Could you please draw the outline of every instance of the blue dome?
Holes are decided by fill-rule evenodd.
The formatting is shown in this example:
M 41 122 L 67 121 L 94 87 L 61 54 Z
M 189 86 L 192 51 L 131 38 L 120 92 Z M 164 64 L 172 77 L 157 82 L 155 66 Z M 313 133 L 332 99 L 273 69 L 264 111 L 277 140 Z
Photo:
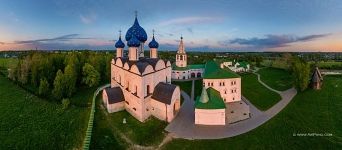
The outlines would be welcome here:
M 126 45 L 122 42 L 121 37 L 122 36 L 120 36 L 118 41 L 116 42 L 115 47 L 118 48 L 124 48 L 125 46 Z
M 131 47 L 139 47 L 140 45 L 140 41 L 133 35 L 131 39 L 130 37 L 130 39 L 127 43 L 128 46 Z
M 139 24 L 137 17 L 136 16 L 134 23 L 132 27 L 130 27 L 126 33 L 125 37 L 126 41 L 129 41 L 132 37 L 132 35 L 136 36 L 137 39 L 141 42 L 145 42 L 147 39 L 147 33 L 145 31 Z
M 149 47 L 152 48 L 158 48 L 159 47 L 159 43 L 155 40 L 154 35 L 153 38 L 151 42 L 149 43 Z

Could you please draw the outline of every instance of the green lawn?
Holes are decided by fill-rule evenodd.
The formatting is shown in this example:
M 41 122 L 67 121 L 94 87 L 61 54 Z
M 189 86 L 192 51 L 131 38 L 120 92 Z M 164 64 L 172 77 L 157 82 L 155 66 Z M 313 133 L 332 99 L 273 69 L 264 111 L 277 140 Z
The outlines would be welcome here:
M 0 76 L 0 149 L 67 149 L 80 148 L 82 144 L 85 133 L 87 123 L 89 114 L 89 108 L 82 108 L 73 106 L 63 111 L 61 103 L 59 104 L 41 99 L 27 92 L 14 84 L 3 76 Z
M 127 111 L 122 111 L 109 114 L 104 109 L 100 109 L 101 107 L 99 102 L 97 108 L 95 118 L 97 118 L 95 123 L 93 136 L 97 138 L 91 138 L 95 141 L 91 141 L 94 143 L 93 149 L 105 148 L 106 149 L 113 149 L 110 143 L 120 143 L 118 149 L 126 147 L 120 142 L 116 141 L 124 141 L 117 132 L 119 132 L 125 135 L 136 144 L 147 146 L 156 146 L 162 141 L 166 134 L 164 130 L 168 123 L 159 120 L 151 116 L 146 122 L 142 123 L 129 114 Z M 127 123 L 123 125 L 123 119 L 126 118 Z M 97 101 L 102 101 L 101 98 L 98 98 Z M 108 141 L 101 141 L 105 139 Z
M 235 137 L 215 140 L 193 140 L 175 139 L 163 147 L 165 149 L 239 149 L 243 150 L 246 149 L 342 149 L 342 108 L 342 76 L 337 77 L 329 76 L 324 77 L 324 85 L 322 90 L 316 91 L 309 89 L 302 93 L 298 93 L 285 109 L 269 121 L 257 128 L 249 132 Z M 325 133 L 332 134 L 332 136 L 292 136 L 296 133 L 310 133 L 323 134 Z
M 200 80 L 196 80 L 195 83 L 194 96 L 196 100 L 196 97 L 201 95 L 203 84 L 203 80 L 202 79 Z
M 106 115 L 107 114 L 101 105 L 102 101 L 101 98 L 101 94 L 99 94 L 96 100 L 96 107 L 93 131 L 90 147 L 90 149 L 113 149 L 117 150 L 126 149 L 128 148 L 128 144 L 121 138 L 118 132 L 115 128 L 112 127 L 113 125 L 111 118 Z M 122 121 L 123 120 L 119 121 L 122 122 Z
M 277 90 L 280 91 L 284 91 L 292 87 L 293 85 L 293 79 L 290 73 L 287 71 L 283 69 L 274 68 L 268 67 L 269 68 L 264 68 L 259 70 L 257 73 L 260 74 L 260 77 L 262 81 L 272 88 Z
M 192 81 L 172 81 L 172 84 L 177 85 L 179 86 L 181 90 L 185 92 L 190 96 L 191 96 Z
M 242 80 L 242 95 L 246 97 L 251 103 L 259 109 L 262 110 L 267 110 L 279 101 L 281 100 L 281 96 L 277 93 L 270 90 L 265 87 L 257 81 L 257 76 L 253 74 L 249 73 L 247 74 L 241 74 Z
M 81 107 L 89 107 L 91 106 L 91 102 L 94 92 L 99 87 L 94 87 L 90 88 L 86 87 L 82 87 L 77 90 L 79 91 L 75 93 L 70 100 L 70 103 L 73 105 Z

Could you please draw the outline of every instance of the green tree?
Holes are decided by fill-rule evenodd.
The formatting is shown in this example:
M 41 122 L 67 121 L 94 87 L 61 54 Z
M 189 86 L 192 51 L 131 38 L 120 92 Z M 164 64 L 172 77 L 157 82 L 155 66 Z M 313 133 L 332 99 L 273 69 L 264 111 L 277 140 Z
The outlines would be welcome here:
M 100 75 L 98 71 L 91 65 L 87 63 L 83 66 L 82 73 L 83 77 L 82 82 L 88 86 L 88 87 L 92 87 L 98 85 L 100 80 Z
M 62 82 L 64 83 L 63 85 L 65 86 L 64 91 L 65 89 L 64 93 L 68 96 L 66 97 L 71 97 L 71 96 L 76 90 L 77 72 L 76 74 L 75 66 L 73 65 L 67 65 L 65 68 L 64 73 L 64 77 Z
M 308 87 L 310 74 L 310 65 L 304 61 L 297 59 L 293 61 L 292 68 L 294 79 L 295 87 L 301 91 L 303 91 Z
M 39 95 L 46 96 L 48 95 L 49 91 L 49 84 L 46 78 L 42 78 L 44 79 L 40 79 L 39 91 Z
M 63 83 L 64 85 L 64 76 L 62 71 L 60 70 L 58 70 L 54 81 L 54 87 L 52 92 L 55 98 L 59 100 L 63 98 L 64 94 L 63 91 L 64 93 L 64 88 L 65 90 Z
M 31 60 L 29 56 L 26 56 L 24 60 L 22 60 L 19 66 L 18 75 L 18 81 L 23 84 L 27 84 L 29 76 L 29 72 L 31 67 Z

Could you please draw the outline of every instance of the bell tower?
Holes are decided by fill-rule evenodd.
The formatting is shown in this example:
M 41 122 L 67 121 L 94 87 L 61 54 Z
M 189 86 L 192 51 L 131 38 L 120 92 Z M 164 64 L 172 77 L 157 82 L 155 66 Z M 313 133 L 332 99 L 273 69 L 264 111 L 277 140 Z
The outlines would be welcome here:
M 183 37 L 181 36 L 180 44 L 176 55 L 176 66 L 179 67 L 187 67 L 187 55 L 185 51 L 183 40 Z

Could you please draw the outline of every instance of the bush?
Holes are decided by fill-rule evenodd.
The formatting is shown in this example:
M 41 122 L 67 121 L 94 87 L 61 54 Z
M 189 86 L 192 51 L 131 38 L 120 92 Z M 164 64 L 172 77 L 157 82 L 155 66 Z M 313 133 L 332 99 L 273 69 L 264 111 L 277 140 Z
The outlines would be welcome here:
M 62 102 L 63 110 L 64 110 L 68 108 L 70 104 L 70 100 L 66 98 L 67 99 L 63 99 Z

